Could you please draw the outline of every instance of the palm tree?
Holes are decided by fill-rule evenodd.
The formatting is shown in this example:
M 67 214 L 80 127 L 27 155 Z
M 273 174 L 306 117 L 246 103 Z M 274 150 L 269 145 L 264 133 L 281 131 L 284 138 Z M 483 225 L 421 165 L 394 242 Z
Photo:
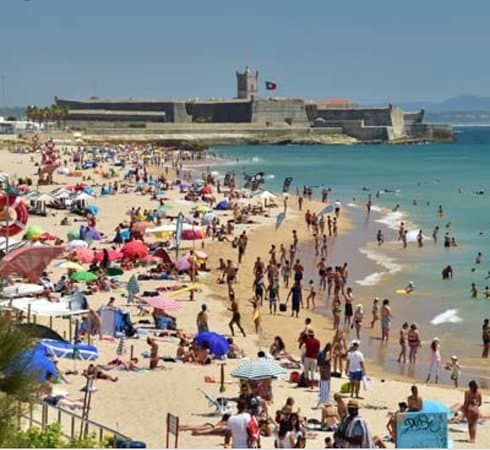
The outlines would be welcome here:
M 30 348 L 32 344 L 31 340 L 28 336 L 18 329 L 14 327 L 13 322 L 7 317 L 0 317 L 0 447 L 7 447 L 13 434 L 16 430 L 16 419 L 18 410 L 19 402 L 31 402 L 34 400 L 38 387 L 34 379 L 31 375 L 25 373 L 21 364 L 16 364 L 18 357 L 21 352 Z

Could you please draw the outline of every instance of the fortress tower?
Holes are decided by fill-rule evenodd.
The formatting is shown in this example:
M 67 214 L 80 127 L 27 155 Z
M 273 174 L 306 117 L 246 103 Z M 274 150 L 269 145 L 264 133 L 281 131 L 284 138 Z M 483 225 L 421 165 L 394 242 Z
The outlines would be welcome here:
M 252 98 L 258 96 L 258 81 L 259 71 L 251 72 L 247 65 L 244 72 L 241 73 L 237 71 L 236 73 L 237 81 L 237 98 L 242 99 Z

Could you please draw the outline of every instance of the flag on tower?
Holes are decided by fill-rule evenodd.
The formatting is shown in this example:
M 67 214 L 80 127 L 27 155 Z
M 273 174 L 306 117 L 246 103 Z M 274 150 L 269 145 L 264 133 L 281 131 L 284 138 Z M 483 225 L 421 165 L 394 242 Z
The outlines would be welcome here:
M 277 88 L 277 84 L 275 82 L 271 81 L 267 81 L 265 82 L 266 88 L 266 90 L 276 90 Z

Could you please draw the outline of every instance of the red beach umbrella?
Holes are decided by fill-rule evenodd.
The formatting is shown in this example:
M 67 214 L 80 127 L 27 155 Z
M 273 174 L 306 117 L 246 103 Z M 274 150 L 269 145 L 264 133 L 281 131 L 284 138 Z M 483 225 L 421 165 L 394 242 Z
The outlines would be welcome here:
M 132 260 L 142 259 L 146 257 L 149 253 L 148 247 L 141 241 L 136 240 L 126 243 L 121 249 L 122 254 L 123 252 L 124 257 L 128 258 Z
M 91 250 L 87 248 L 83 247 L 77 247 L 74 251 L 78 261 L 85 264 L 90 263 L 94 261 L 94 252 Z
M 182 309 L 183 305 L 168 297 L 159 296 L 157 297 L 151 297 L 146 299 L 147 303 L 155 308 L 162 309 L 166 311 L 176 311 Z
M 108 249 L 108 257 L 109 261 L 114 261 L 121 260 L 124 256 L 124 255 L 121 251 L 110 249 Z M 96 251 L 94 255 L 94 260 L 97 262 L 101 262 L 103 261 L 104 253 L 103 251 Z
M 184 240 L 195 240 L 202 239 L 204 238 L 204 234 L 201 229 L 197 229 L 191 230 L 193 229 L 189 229 L 187 230 L 183 230 L 181 234 L 181 239 Z

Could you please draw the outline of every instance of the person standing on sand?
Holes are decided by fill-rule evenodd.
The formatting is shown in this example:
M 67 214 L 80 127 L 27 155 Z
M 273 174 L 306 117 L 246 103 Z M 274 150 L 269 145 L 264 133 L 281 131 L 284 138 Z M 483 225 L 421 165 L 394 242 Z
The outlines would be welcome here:
M 233 325 L 235 324 L 239 329 L 243 335 L 243 337 L 246 337 L 246 335 L 241 324 L 241 316 L 239 311 L 239 307 L 234 294 L 230 296 L 231 304 L 229 308 L 228 307 L 228 311 L 232 312 L 232 318 L 230 322 L 229 323 L 229 327 L 231 331 L 232 336 L 235 336 L 234 331 Z
M 379 298 L 377 297 L 375 297 L 373 301 L 372 310 L 372 314 L 371 329 L 373 329 L 375 324 L 379 319 Z
M 292 232 L 292 237 L 293 241 L 292 244 L 295 250 L 297 249 L 298 243 L 298 239 L 297 232 L 298 231 L 294 230 Z
M 348 328 L 352 325 L 353 309 L 353 300 L 354 300 L 352 292 L 352 288 L 348 287 L 345 294 L 344 295 L 345 306 L 344 315 L 345 313 L 344 320 L 344 328 Z
M 382 332 L 381 341 L 384 342 L 384 341 L 388 342 L 389 338 L 389 334 L 391 326 L 392 314 L 391 309 L 389 305 L 389 299 L 383 300 L 383 305 L 381 309 L 381 324 Z
M 483 322 L 482 329 L 482 341 L 483 345 L 482 358 L 488 358 L 489 356 L 490 344 L 490 319 L 486 318 Z
M 304 372 L 307 382 L 307 384 L 312 390 L 314 386 L 315 372 L 316 372 L 318 355 L 320 351 L 320 341 L 316 338 L 313 329 L 309 329 L 306 333 L 306 337 L 303 343 L 304 355 L 303 364 Z
M 440 352 L 440 345 L 439 340 L 436 336 L 433 340 L 430 346 L 430 364 L 428 373 L 425 383 L 429 383 L 433 372 L 434 372 L 435 384 L 438 384 L 439 374 L 442 360 Z
M 229 448 L 231 443 L 232 448 L 249 448 L 248 425 L 252 419 L 250 414 L 246 411 L 248 406 L 246 399 L 240 398 L 237 405 L 238 413 L 230 417 L 227 422 L 227 430 L 224 444 L 225 448 Z
M 313 280 L 310 280 L 309 285 L 310 287 L 309 292 L 306 298 L 306 308 L 309 309 L 310 307 L 310 302 L 311 300 L 312 308 L 313 309 L 315 309 L 316 305 L 315 304 L 316 291 L 315 289 Z
M 349 388 L 351 397 L 359 398 L 359 394 L 361 381 L 364 376 L 366 376 L 366 372 L 363 353 L 359 351 L 359 344 L 360 344 L 358 340 L 353 340 L 351 348 L 348 352 L 347 355 L 346 375 L 348 375 L 350 382 L 350 386 Z
M 292 297 L 292 311 L 291 316 L 292 318 L 295 314 L 297 319 L 298 317 L 300 308 L 302 304 L 302 290 L 301 285 L 299 281 L 295 281 L 295 283 L 291 289 L 290 290 L 286 300 L 286 304 L 288 302 L 290 297 Z
M 228 286 L 228 290 L 231 291 L 233 290 L 233 287 L 232 287 L 236 280 L 236 276 L 238 269 L 234 263 L 233 264 L 232 260 L 228 259 L 226 267 L 223 273 L 222 277 L 223 281 L 225 279 Z
M 158 350 L 158 344 L 157 344 L 155 339 L 151 337 L 147 337 L 147 343 L 150 347 L 150 354 L 149 369 L 152 370 L 156 369 L 158 365 L 159 361 Z
M 353 325 L 356 331 L 356 337 L 359 341 L 360 337 L 360 332 L 362 327 L 362 323 L 364 316 L 363 304 L 358 304 L 354 313 L 354 321 Z
M 416 363 L 416 357 L 418 349 L 421 347 L 421 341 L 419 331 L 417 326 L 415 323 L 411 323 L 407 336 L 408 345 L 409 349 L 409 363 L 413 365 Z
M 321 405 L 329 401 L 330 397 L 331 364 L 332 354 L 332 347 L 331 343 L 327 343 L 322 351 L 318 355 L 317 361 L 317 365 L 320 377 L 319 386 L 319 398 L 317 408 Z
M 404 322 L 401 328 L 399 334 L 399 338 L 400 352 L 397 362 L 405 364 L 406 362 L 406 355 L 408 339 L 408 332 L 409 326 L 408 322 Z
M 284 286 L 285 288 L 289 288 L 289 279 L 291 275 L 291 269 L 289 261 L 290 260 L 286 260 L 284 264 L 282 265 L 281 269 L 281 273 L 283 280 Z
M 333 325 L 333 329 L 338 330 L 340 326 L 340 322 L 341 314 L 342 311 L 340 299 L 338 295 L 335 295 L 332 304 Z
M 206 332 L 209 331 L 208 320 L 207 305 L 202 303 L 201 310 L 198 314 L 196 320 L 196 322 L 198 333 L 202 332 Z
M 482 398 L 481 394 L 478 389 L 478 385 L 474 379 L 469 382 L 469 389 L 465 391 L 464 398 L 464 403 L 462 407 L 462 411 L 468 423 L 469 441 L 470 443 L 474 443 L 476 439 L 476 434 L 478 421 L 480 418 L 480 408 L 482 404 Z
M 298 207 L 299 211 L 302 211 L 303 201 L 303 197 L 300 195 L 298 198 Z
M 248 238 L 246 234 L 246 233 L 245 229 L 240 236 L 238 240 L 238 245 L 237 243 L 238 249 L 238 264 L 241 264 L 242 259 L 245 253 L 248 241 Z

